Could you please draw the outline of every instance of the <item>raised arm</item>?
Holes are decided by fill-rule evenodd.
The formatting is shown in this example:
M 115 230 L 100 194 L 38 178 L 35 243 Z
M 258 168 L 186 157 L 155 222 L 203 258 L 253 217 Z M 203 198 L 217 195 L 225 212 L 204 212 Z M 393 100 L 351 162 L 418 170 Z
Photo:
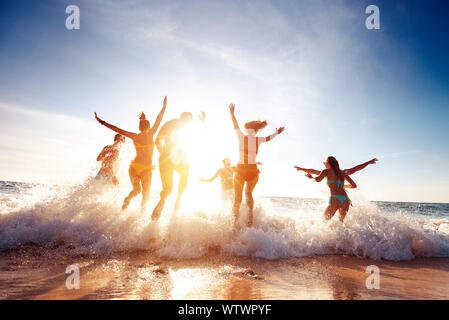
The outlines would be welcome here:
M 235 112 L 235 104 L 230 104 L 230 106 L 229 107 L 232 120 L 234 127 L 235 130 L 240 130 L 238 123 L 235 117 L 234 110 Z
M 294 166 L 294 167 L 297 171 L 301 171 L 305 172 L 309 174 L 313 174 L 318 175 L 322 172 L 321 171 L 313 169 L 310 169 L 302 168 L 298 166 Z
M 365 168 L 369 165 L 371 164 L 375 164 L 378 160 L 379 159 L 375 158 L 362 164 L 356 166 L 352 168 L 344 170 L 347 175 L 350 175 Z
M 167 97 L 166 95 L 163 102 L 163 106 L 156 119 L 155 120 L 154 124 L 152 128 L 153 133 L 155 133 L 158 129 L 164 115 L 167 103 Z
M 211 182 L 215 180 L 220 174 L 220 169 L 219 169 L 212 178 L 208 179 L 200 178 L 200 181 L 205 182 Z
M 105 120 L 100 119 L 96 113 L 95 111 L 95 117 L 98 122 L 111 130 L 120 134 L 131 139 L 134 139 L 136 136 L 136 134 L 131 132 L 126 131 L 104 121 Z
M 345 177 L 345 179 L 348 183 L 349 181 L 349 184 L 345 184 L 344 187 L 347 188 L 357 188 L 357 185 L 356 184 L 349 175 L 346 174 Z
M 317 177 L 313 177 L 310 173 L 305 176 L 309 178 L 310 179 L 312 179 L 316 181 L 317 182 L 321 182 L 324 178 L 325 177 L 327 176 L 327 169 L 326 169 L 322 171 L 321 171 L 319 175 Z
M 198 118 L 201 124 L 204 124 L 205 122 L 206 114 L 203 110 L 202 112 L 201 110 L 200 115 L 198 115 Z
M 280 129 L 276 129 L 276 131 L 272 134 L 271 135 L 266 137 L 262 139 L 263 142 L 267 142 L 273 139 L 278 135 L 284 131 L 286 129 L 283 127 L 278 128 Z

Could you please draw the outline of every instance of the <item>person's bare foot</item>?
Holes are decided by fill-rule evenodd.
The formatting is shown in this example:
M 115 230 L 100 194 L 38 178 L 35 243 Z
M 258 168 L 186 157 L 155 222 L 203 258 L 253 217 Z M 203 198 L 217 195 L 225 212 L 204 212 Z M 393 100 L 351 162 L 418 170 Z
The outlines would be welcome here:
M 161 199 L 154 209 L 152 213 L 151 219 L 154 221 L 156 221 L 158 220 L 160 216 L 162 211 L 165 204 L 165 201 Z
M 129 205 L 130 201 L 130 200 L 127 196 L 124 200 L 122 207 L 122 209 L 123 211 L 127 209 Z

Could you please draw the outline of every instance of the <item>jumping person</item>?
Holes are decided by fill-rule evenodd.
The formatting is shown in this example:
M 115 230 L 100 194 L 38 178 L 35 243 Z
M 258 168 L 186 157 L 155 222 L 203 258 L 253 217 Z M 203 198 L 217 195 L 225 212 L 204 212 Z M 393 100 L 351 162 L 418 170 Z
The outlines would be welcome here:
M 234 177 L 234 200 L 233 211 L 235 219 L 234 223 L 236 227 L 240 211 L 240 207 L 242 199 L 242 194 L 245 183 L 246 183 L 245 193 L 247 205 L 249 209 L 249 216 L 247 226 L 251 227 L 253 223 L 253 212 L 254 202 L 252 193 L 259 179 L 259 172 L 256 159 L 260 144 L 271 140 L 284 131 L 284 126 L 277 129 L 275 133 L 267 137 L 258 137 L 257 135 L 259 131 L 267 126 L 267 121 L 252 121 L 245 123 L 246 136 L 240 129 L 234 114 L 235 109 L 235 105 L 231 104 L 229 107 L 231 116 L 235 131 L 237 135 L 239 144 L 239 160 Z
M 377 158 L 374 158 L 362 164 L 361 164 L 349 169 L 346 169 L 342 170 L 345 174 L 350 175 L 351 175 L 365 168 L 369 165 L 371 164 L 375 164 L 378 160 Z M 305 172 L 309 174 L 313 174 L 318 175 L 322 172 L 321 171 L 313 169 L 308 169 L 297 166 L 294 166 L 294 167 L 297 171 L 301 171 Z
M 337 210 L 339 210 L 339 219 L 342 223 L 347 213 L 351 202 L 344 188 L 356 188 L 357 186 L 355 182 L 351 179 L 347 173 L 340 169 L 338 161 L 333 156 L 329 156 L 324 163 L 326 169 L 320 172 L 318 176 L 314 177 L 309 173 L 305 176 L 311 179 L 313 179 L 317 182 L 321 181 L 325 178 L 327 178 L 327 183 L 331 194 L 329 199 L 328 206 L 325 211 L 324 214 L 325 219 L 330 220 L 334 215 Z M 350 184 L 344 185 L 345 180 Z
M 160 154 L 159 161 L 159 168 L 162 185 L 162 190 L 160 193 L 160 199 L 152 213 L 152 220 L 157 221 L 162 213 L 167 197 L 171 194 L 173 187 L 173 174 L 175 170 L 180 177 L 175 205 L 175 211 L 179 208 L 181 198 L 187 187 L 189 171 L 189 163 L 184 148 L 181 144 L 179 133 L 181 129 L 193 122 L 193 115 L 189 112 L 183 112 L 179 118 L 168 121 L 162 126 L 155 141 L 156 146 Z M 205 118 L 205 114 L 203 111 L 198 119 L 203 123 Z
M 214 176 L 210 179 L 206 179 L 200 178 L 201 182 L 210 182 L 214 181 L 217 177 L 221 177 L 220 178 L 222 189 L 222 199 L 224 200 L 233 199 L 234 188 L 233 181 L 235 168 L 231 166 L 231 160 L 228 158 L 224 158 L 223 163 L 224 167 L 217 170 Z
M 132 198 L 136 197 L 142 190 L 141 212 L 145 210 L 148 201 L 152 178 L 152 172 L 153 168 L 152 163 L 152 159 L 154 148 L 154 144 L 153 137 L 157 130 L 162 120 L 167 104 L 167 97 L 164 98 L 163 106 L 154 123 L 153 127 L 150 126 L 150 123 L 143 112 L 139 116 L 139 133 L 135 133 L 126 131 L 108 123 L 102 120 L 95 114 L 97 121 L 108 128 L 132 140 L 134 144 L 136 152 L 136 156 L 129 166 L 129 176 L 133 188 L 126 198 L 123 200 L 122 210 L 126 210 Z
M 95 179 L 98 180 L 102 180 L 108 183 L 111 183 L 118 186 L 118 180 L 116 176 L 117 171 L 118 167 L 118 161 L 122 145 L 125 141 L 125 137 L 117 133 L 114 137 L 114 144 L 105 146 L 97 157 L 97 161 L 101 161 L 101 167 Z

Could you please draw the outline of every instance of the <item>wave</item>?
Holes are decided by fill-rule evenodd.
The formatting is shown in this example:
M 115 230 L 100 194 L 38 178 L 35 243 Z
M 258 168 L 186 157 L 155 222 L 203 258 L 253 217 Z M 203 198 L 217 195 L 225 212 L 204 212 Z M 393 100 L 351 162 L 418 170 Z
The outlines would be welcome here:
M 119 204 L 127 190 L 108 188 L 90 179 L 82 185 L 48 188 L 37 186 L 13 206 L 4 205 L 0 220 L 0 251 L 31 245 L 48 249 L 64 248 L 75 254 L 93 254 L 106 255 L 116 252 L 140 250 L 150 250 L 160 257 L 175 258 L 195 258 L 203 256 L 212 250 L 231 255 L 273 259 L 333 254 L 348 255 L 371 259 L 410 260 L 416 257 L 449 257 L 449 221 L 444 219 L 422 219 L 401 211 L 385 213 L 375 204 L 356 198 L 344 223 L 337 221 L 324 222 L 322 218 L 322 212 L 325 206 L 324 202 L 308 201 L 293 203 L 291 199 L 285 201 L 259 198 L 256 202 L 254 227 L 234 233 L 232 226 L 232 215 L 229 203 L 223 203 L 217 198 L 212 196 L 186 194 L 184 204 L 179 212 L 171 212 L 172 204 L 168 203 L 159 223 L 150 222 L 149 212 L 141 213 L 138 209 L 138 199 L 134 200 L 128 211 L 122 212 Z M 241 224 L 247 213 L 242 206 Z M 149 208 L 155 203 L 151 202 Z

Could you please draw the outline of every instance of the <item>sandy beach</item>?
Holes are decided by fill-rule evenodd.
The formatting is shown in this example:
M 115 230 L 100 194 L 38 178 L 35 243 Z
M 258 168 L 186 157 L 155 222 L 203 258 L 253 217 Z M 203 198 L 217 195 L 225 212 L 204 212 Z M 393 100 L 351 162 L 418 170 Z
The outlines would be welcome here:
M 202 315 L 186 308 L 196 300 L 207 300 L 205 304 L 239 305 L 216 300 L 249 300 L 251 305 L 270 305 L 269 300 L 289 300 L 295 318 L 305 315 L 297 300 L 449 300 L 449 123 L 449 34 L 447 30 L 448 1 L 300 1 L 230 1 L 210 0 L 180 1 L 110 1 L 98 0 L 48 1 L 3 0 L 0 12 L 0 300 L 76 300 L 159 300 L 161 305 L 182 305 L 178 316 Z M 364 308 L 363 312 L 338 313 L 331 308 L 314 307 L 313 316 L 327 310 L 344 317 L 350 313 L 359 317 L 383 308 Z M 256 315 L 242 310 L 219 315 Z M 264 314 L 276 318 L 283 307 Z M 156 316 L 152 309 L 145 316 Z
M 46 250 L 30 247 L 0 253 L 0 299 L 182 299 L 241 299 L 245 300 L 260 299 L 397 299 L 449 299 L 449 258 L 421 258 L 404 262 L 377 261 L 347 256 L 323 256 L 270 260 L 230 256 L 219 254 L 210 254 L 199 259 L 163 260 L 154 256 L 151 252 L 135 252 L 131 254 L 117 254 L 108 258 L 91 256 L 70 256 L 58 249 Z M 66 286 L 66 280 L 69 275 L 65 272 L 67 265 L 78 265 L 80 272 L 80 289 L 68 290 Z M 380 289 L 367 289 L 365 283 L 368 274 L 364 272 L 369 265 L 377 265 L 380 269 Z

